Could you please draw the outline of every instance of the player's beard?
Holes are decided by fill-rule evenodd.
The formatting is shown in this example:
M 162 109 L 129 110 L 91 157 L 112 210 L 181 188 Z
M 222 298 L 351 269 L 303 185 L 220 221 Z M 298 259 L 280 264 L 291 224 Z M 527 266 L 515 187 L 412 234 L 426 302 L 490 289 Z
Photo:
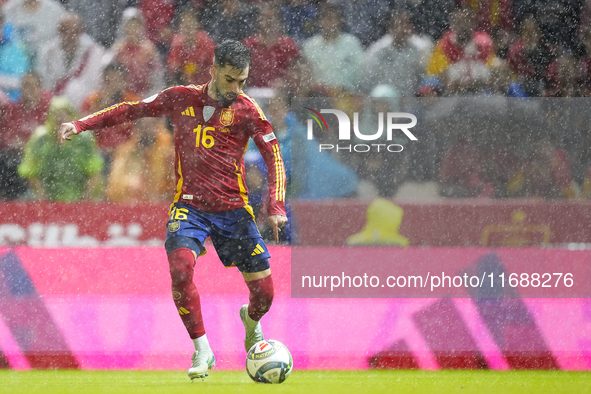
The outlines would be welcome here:
M 222 106 L 223 107 L 228 107 L 232 104 L 234 103 L 237 98 L 237 96 L 236 95 L 233 99 L 229 99 L 224 95 L 218 92 L 217 97 L 218 95 L 218 100 Z
M 237 99 L 238 95 L 231 99 L 227 98 L 224 94 L 220 93 L 220 89 L 217 83 L 216 82 L 216 86 L 217 96 L 218 100 L 222 106 L 223 107 L 228 107 L 233 104 L 236 99 Z

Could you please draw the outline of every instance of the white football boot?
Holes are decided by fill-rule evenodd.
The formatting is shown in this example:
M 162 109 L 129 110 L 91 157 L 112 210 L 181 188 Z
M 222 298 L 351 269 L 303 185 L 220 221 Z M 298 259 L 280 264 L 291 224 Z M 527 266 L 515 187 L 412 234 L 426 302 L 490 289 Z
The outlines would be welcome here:
M 215 366 L 215 357 L 211 349 L 209 347 L 208 349 L 199 351 L 195 351 L 192 357 L 192 364 L 188 371 L 188 375 L 192 380 L 198 378 L 205 378 L 208 374 L 208 370 L 211 369 Z
M 262 327 L 259 321 L 252 320 L 248 314 L 248 305 L 246 304 L 240 308 L 240 316 L 242 321 L 244 325 L 246 334 L 244 342 L 246 352 L 248 352 L 253 345 L 258 342 L 264 340 L 263 334 Z

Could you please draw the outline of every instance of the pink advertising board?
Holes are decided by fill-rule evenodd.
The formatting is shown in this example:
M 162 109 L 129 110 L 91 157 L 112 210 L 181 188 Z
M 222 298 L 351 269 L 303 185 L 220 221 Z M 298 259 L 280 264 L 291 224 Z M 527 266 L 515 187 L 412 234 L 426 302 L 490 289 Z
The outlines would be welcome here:
M 282 340 L 293 353 L 296 369 L 439 368 L 540 369 L 591 370 L 591 302 L 586 298 L 454 298 L 291 298 L 291 247 L 270 246 L 276 294 L 274 306 L 264 320 L 265 337 Z M 44 368 L 117 369 L 187 369 L 192 347 L 171 298 L 168 265 L 163 248 L 18 248 L 0 248 L 0 367 L 17 369 Z M 244 361 L 243 330 L 238 314 L 239 307 L 247 301 L 247 290 L 238 270 L 224 268 L 210 247 L 210 252 L 198 260 L 195 281 L 200 290 L 207 333 L 221 369 L 242 369 Z M 434 248 L 407 248 L 404 253 L 432 259 L 464 251 L 468 257 L 495 254 L 500 260 L 536 253 L 536 249 Z M 573 256 L 561 250 L 548 250 L 554 259 L 572 260 Z M 591 262 L 591 251 L 578 251 L 576 258 Z M 376 254 L 384 253 L 383 248 L 374 248 Z

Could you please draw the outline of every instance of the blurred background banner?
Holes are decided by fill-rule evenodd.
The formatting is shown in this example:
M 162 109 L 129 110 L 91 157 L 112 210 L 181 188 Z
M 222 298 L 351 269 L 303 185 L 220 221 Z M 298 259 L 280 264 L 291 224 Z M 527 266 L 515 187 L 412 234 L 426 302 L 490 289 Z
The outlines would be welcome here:
M 591 370 L 591 304 L 588 299 L 541 299 L 519 298 L 510 299 L 440 298 L 405 299 L 298 299 L 290 297 L 290 246 L 271 246 L 277 298 L 265 324 L 265 335 L 280 338 L 291 349 L 299 369 L 420 368 L 541 369 Z M 158 369 L 183 369 L 192 349 L 170 296 L 170 282 L 164 250 L 151 248 L 56 248 L 0 247 L 0 365 L 4 368 Z M 225 281 L 216 283 L 198 275 L 195 280 L 204 301 L 203 312 L 212 346 L 220 361 L 220 369 L 243 369 L 244 357 L 241 344 L 243 333 L 238 314 L 239 307 L 246 301 L 245 285 L 239 274 L 222 266 L 211 247 L 209 253 L 198 260 L 199 271 L 205 270 L 211 275 L 224 275 Z
M 299 245 L 346 245 L 348 238 L 363 231 L 367 224 L 372 225 L 375 215 L 385 222 L 376 221 L 378 226 L 385 225 L 385 231 L 396 232 L 408 239 L 410 246 L 535 246 L 550 245 L 578 250 L 591 244 L 591 202 L 579 200 L 503 199 L 445 199 L 426 201 L 393 200 L 397 208 L 378 206 L 377 212 L 368 220 L 368 210 L 374 200 L 360 199 L 300 199 L 290 200 L 293 228 Z M 3 202 L 0 206 L 0 246 L 25 245 L 35 247 L 76 247 L 163 246 L 169 203 L 133 205 L 87 202 L 70 203 L 30 202 Z

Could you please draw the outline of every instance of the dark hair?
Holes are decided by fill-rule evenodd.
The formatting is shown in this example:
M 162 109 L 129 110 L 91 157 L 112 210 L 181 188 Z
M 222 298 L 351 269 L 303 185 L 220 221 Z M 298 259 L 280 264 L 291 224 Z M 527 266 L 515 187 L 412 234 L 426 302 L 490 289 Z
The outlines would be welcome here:
M 240 70 L 244 70 L 247 66 L 251 66 L 252 62 L 250 51 L 242 42 L 228 39 L 217 45 L 214 51 L 214 64 L 223 67 L 227 65 Z

